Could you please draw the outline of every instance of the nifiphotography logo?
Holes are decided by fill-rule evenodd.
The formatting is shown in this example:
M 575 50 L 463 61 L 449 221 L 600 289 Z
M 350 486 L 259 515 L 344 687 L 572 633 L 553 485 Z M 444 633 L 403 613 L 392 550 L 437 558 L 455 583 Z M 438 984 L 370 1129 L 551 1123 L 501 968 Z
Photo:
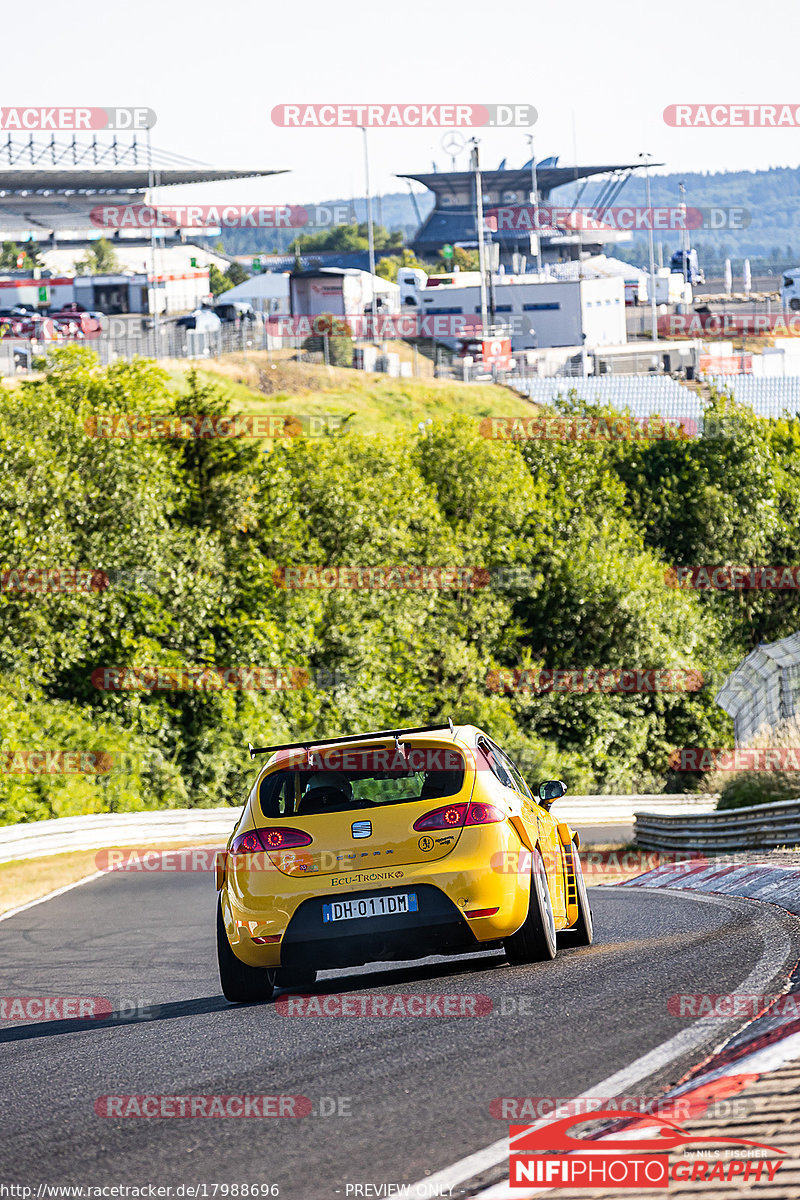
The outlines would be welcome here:
M 536 1184 L 554 1187 L 667 1189 L 671 1182 L 686 1181 L 709 1182 L 718 1181 L 750 1183 L 772 1181 L 781 1164 L 780 1158 L 771 1157 L 787 1152 L 768 1145 L 743 1139 L 691 1134 L 685 1128 L 660 1116 L 648 1115 L 631 1119 L 630 1114 L 613 1108 L 590 1114 L 574 1114 L 541 1127 L 514 1125 L 510 1127 L 509 1184 L 512 1189 Z M 614 1122 L 616 1136 L 573 1137 L 568 1131 L 574 1126 L 597 1120 Z M 711 1146 L 746 1147 L 764 1152 L 759 1158 L 740 1151 L 739 1156 L 723 1150 L 707 1149 Z M 683 1157 L 682 1148 L 693 1142 L 702 1143 L 704 1149 L 694 1158 Z M 636 1137 L 636 1130 L 657 1126 L 650 1136 Z M 672 1151 L 681 1154 L 676 1161 L 669 1160 Z

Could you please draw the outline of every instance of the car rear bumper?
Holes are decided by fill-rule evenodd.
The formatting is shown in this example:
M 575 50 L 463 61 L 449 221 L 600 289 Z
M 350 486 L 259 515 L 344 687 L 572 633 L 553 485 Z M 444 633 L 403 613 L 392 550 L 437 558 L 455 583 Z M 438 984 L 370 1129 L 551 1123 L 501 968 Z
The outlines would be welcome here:
M 327 923 L 323 921 L 323 905 L 331 899 L 321 897 L 305 901 L 294 914 L 281 941 L 281 966 L 312 967 L 319 969 L 360 965 L 368 962 L 406 960 L 436 954 L 458 954 L 479 948 L 481 944 L 456 906 L 436 886 L 421 883 L 413 888 L 418 904 L 418 911 L 375 917 L 357 918 Z M 407 888 L 379 889 L 358 893 L 358 899 L 407 893 Z
M 249 965 L 267 967 L 294 965 L 336 966 L 357 965 L 372 961 L 396 961 L 435 954 L 462 953 L 495 945 L 518 929 L 527 916 L 530 874 L 492 868 L 493 855 L 486 846 L 476 855 L 477 841 L 489 840 L 491 828 L 471 831 L 476 845 L 459 847 L 453 854 L 434 863 L 407 865 L 396 871 L 371 871 L 311 880 L 268 875 L 272 888 L 280 881 L 280 888 L 270 891 L 265 875 L 249 880 L 229 874 L 222 887 L 223 917 L 234 954 Z M 322 920 L 322 904 L 333 901 L 413 892 L 421 899 L 418 913 L 329 922 Z M 502 848 L 507 850 L 510 838 L 502 838 Z M 467 914 L 488 911 L 488 915 L 471 917 Z

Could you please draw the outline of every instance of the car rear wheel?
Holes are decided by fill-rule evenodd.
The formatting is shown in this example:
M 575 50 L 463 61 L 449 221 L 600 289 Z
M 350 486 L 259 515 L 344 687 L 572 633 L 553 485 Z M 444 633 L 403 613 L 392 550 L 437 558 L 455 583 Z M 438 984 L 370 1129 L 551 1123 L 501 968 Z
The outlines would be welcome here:
M 578 912 L 578 917 L 574 925 L 565 931 L 565 944 L 573 945 L 590 945 L 593 940 L 593 920 L 577 846 L 572 841 L 571 846 L 571 863 L 570 870 L 574 880 L 577 892 Z
M 217 908 L 217 947 L 220 981 L 224 996 L 231 1002 L 240 1003 L 267 1001 L 271 998 L 274 991 L 275 971 L 262 968 L 254 968 L 240 961 L 232 951 L 227 936 L 220 897 Z
M 528 915 L 521 928 L 503 942 L 509 963 L 518 964 L 551 960 L 555 957 L 557 948 L 555 923 L 545 867 L 541 853 L 537 847 L 532 856 L 531 880 Z

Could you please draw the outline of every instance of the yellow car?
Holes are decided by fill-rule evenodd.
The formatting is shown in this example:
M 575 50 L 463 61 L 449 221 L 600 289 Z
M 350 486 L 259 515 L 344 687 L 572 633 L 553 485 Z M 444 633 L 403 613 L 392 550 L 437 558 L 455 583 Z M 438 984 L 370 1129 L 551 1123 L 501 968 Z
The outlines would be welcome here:
M 480 728 L 445 726 L 424 726 L 249 750 L 252 756 L 271 755 L 260 770 L 226 849 L 217 856 L 218 958 L 223 994 L 233 1002 L 269 1000 L 275 986 L 310 986 L 318 970 L 503 947 L 514 964 L 553 959 L 557 949 L 556 933 L 564 930 L 572 944 L 585 945 L 592 941 L 592 919 L 578 853 L 578 834 L 549 813 L 551 803 L 567 790 L 559 780 L 542 783 L 535 799 L 512 760 Z

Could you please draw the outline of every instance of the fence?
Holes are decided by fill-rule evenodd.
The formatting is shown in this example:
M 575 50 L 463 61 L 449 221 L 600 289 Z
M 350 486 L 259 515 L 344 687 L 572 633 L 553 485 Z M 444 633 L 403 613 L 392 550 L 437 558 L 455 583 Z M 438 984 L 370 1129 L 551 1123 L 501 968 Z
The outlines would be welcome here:
M 800 845 L 800 799 L 710 813 L 669 815 L 662 812 L 637 812 L 635 816 L 634 839 L 639 846 L 646 849 L 726 851 L 761 849 Z
M 0 827 L 0 864 L 65 852 L 128 845 L 140 846 L 179 840 L 191 841 L 217 839 L 220 846 L 224 845 L 238 818 L 239 808 L 227 806 L 209 809 L 179 809 L 118 814 L 107 813 L 32 822 Z M 628 796 L 595 795 L 566 797 L 553 805 L 553 814 L 558 820 L 583 824 L 632 824 L 635 809 L 644 800 L 663 812 L 695 811 L 699 803 L 709 804 L 709 798 L 690 795 Z

